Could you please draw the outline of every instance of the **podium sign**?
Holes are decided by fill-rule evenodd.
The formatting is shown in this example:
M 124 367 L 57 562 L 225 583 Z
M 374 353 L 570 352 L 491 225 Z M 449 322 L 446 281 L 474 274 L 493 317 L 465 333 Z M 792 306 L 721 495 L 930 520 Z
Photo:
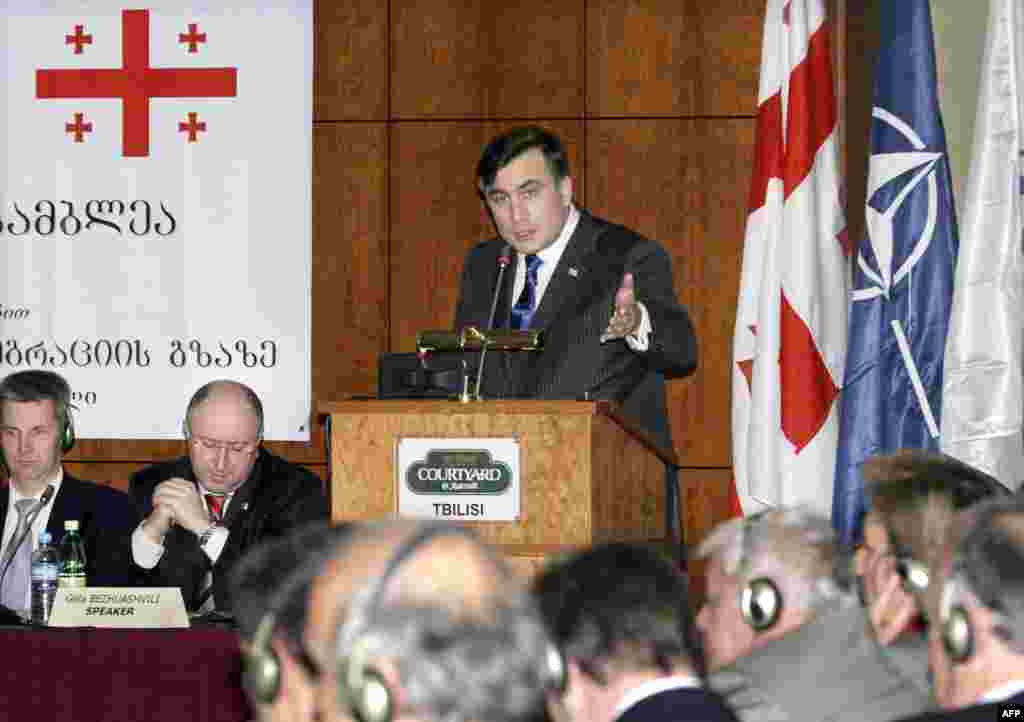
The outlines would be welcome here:
M 189 623 L 179 588 L 131 588 L 109 587 L 85 587 L 81 588 L 63 588 L 58 590 L 49 620 L 49 627 L 142 628 L 189 628 Z
M 398 437 L 396 447 L 396 485 L 397 513 L 400 517 L 470 521 L 517 521 L 520 515 L 520 446 L 517 438 L 442 438 Z

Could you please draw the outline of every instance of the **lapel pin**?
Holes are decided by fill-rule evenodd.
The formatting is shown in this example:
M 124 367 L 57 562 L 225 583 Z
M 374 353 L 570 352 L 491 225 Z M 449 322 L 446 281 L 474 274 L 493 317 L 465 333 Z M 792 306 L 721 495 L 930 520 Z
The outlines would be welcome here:
M 247 511 L 249 507 L 249 501 L 248 503 L 247 501 L 243 503 L 241 510 L 243 512 Z
M 574 267 L 570 267 L 568 270 L 569 275 L 573 277 L 574 278 L 578 278 L 580 274 L 580 272 L 578 268 Z

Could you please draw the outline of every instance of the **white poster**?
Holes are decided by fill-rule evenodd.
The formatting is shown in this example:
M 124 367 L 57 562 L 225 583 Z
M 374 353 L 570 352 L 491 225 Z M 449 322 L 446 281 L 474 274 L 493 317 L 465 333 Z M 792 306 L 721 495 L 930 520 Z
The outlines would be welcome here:
M 89 438 L 180 438 L 184 408 L 193 391 L 208 380 L 231 377 L 251 385 L 265 403 L 267 439 L 308 440 L 310 419 L 312 0 L 185 4 L 164 1 L 126 7 L 116 3 L 7 0 L 2 18 L 5 113 L 0 115 L 4 175 L 0 192 L 0 246 L 4 263 L 0 293 L 0 376 L 28 368 L 52 369 L 65 376 L 73 388 L 78 436 Z

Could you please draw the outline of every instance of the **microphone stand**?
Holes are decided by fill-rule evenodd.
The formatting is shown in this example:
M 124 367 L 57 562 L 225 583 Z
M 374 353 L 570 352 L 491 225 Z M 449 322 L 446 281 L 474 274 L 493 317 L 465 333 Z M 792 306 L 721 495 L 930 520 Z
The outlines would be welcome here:
M 52 498 L 54 494 L 54 489 L 53 485 L 48 485 L 37 504 L 29 514 L 29 520 L 21 535 L 15 542 L 0 573 L 0 588 L 2 588 L 3 581 L 18 549 L 26 540 L 37 517 Z M 0 625 L 21 625 L 25 623 L 17 612 L 3 605 L 0 605 Z
M 497 261 L 499 267 L 499 271 L 491 304 L 486 331 L 493 331 L 494 319 L 498 300 L 503 287 L 503 277 L 510 262 L 511 246 L 506 243 Z M 485 334 L 482 344 L 478 366 L 475 386 L 472 400 L 481 401 L 481 388 L 486 357 L 489 344 L 489 340 Z

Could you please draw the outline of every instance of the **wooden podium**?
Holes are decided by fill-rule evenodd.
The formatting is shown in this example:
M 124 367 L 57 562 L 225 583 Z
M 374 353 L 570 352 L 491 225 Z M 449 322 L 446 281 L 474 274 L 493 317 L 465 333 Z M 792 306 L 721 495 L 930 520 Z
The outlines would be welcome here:
M 516 438 L 519 446 L 521 492 L 518 521 L 464 522 L 500 548 L 523 572 L 532 572 L 548 556 L 605 541 L 662 542 L 667 538 L 665 464 L 679 465 L 673 453 L 659 446 L 607 402 L 526 400 L 515 401 L 353 400 L 318 404 L 319 413 L 330 416 L 330 463 L 331 517 L 333 521 L 379 519 L 393 516 L 398 510 L 396 468 L 398 441 L 404 438 Z

